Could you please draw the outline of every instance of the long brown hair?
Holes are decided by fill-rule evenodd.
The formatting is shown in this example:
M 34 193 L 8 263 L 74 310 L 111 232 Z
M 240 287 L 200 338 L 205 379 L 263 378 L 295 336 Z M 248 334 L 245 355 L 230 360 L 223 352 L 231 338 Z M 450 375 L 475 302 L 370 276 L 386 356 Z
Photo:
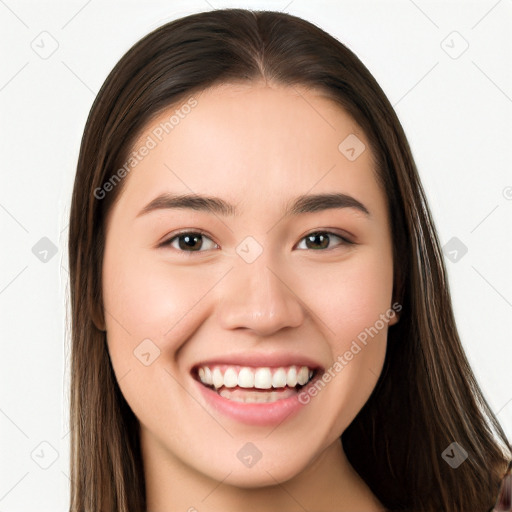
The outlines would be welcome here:
M 276 12 L 227 9 L 194 14 L 168 23 L 141 39 L 124 55 L 106 79 L 92 107 L 83 134 L 72 199 L 69 238 L 69 257 L 72 324 L 71 371 L 71 512 L 145 512 L 145 488 L 137 419 L 121 394 L 108 354 L 102 299 L 102 267 L 106 217 L 122 189 L 123 180 L 100 200 L 95 193 L 122 167 L 134 141 L 151 118 L 195 93 L 217 84 L 265 80 L 279 85 L 311 87 L 328 95 L 349 113 L 365 132 L 376 162 L 376 175 L 386 194 L 393 236 L 395 270 L 394 297 L 403 307 L 399 322 L 388 330 L 388 348 L 383 370 L 372 395 L 341 437 L 348 459 L 383 504 L 390 510 L 471 512 L 492 509 L 512 449 L 483 395 L 468 364 L 457 332 L 440 245 L 407 140 L 395 112 L 373 76 L 350 50 L 318 27 L 295 16 Z M 441 456 L 454 441 L 468 453 L 468 458 L 455 470 Z

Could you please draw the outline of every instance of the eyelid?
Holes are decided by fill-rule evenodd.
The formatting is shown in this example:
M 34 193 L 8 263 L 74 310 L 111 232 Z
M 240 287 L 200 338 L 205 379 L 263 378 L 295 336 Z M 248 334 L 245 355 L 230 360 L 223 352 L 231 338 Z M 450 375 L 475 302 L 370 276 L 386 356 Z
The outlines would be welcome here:
M 317 234 L 326 234 L 330 236 L 334 236 L 340 239 L 341 243 L 334 247 L 317 251 L 322 252 L 333 250 L 340 246 L 344 246 L 357 245 L 355 241 L 352 240 L 353 237 L 346 234 L 341 234 L 333 228 L 324 228 L 322 229 L 316 229 L 307 233 L 301 237 L 299 241 L 293 246 L 295 247 L 302 242 L 308 237 Z M 299 250 L 304 250 L 303 248 Z
M 318 252 L 323 252 L 333 250 L 337 247 L 347 245 L 358 245 L 353 239 L 353 236 L 346 232 L 341 232 L 335 228 L 317 228 L 301 236 L 300 240 L 292 247 L 295 247 L 303 241 L 309 236 L 316 234 L 327 234 L 338 238 L 342 241 L 338 245 L 332 248 L 319 250 Z M 189 228 L 173 233 L 156 247 L 170 247 L 172 242 L 181 235 L 188 234 L 194 234 L 210 239 L 218 248 L 219 246 L 209 234 L 201 229 L 193 228 Z M 186 253 L 195 253 L 208 252 L 203 250 L 197 251 L 187 251 L 175 249 L 177 252 Z M 298 249 L 301 250 L 309 250 L 307 249 Z
M 170 246 L 172 241 L 177 238 L 181 235 L 189 234 L 200 235 L 205 238 L 207 238 L 212 241 L 215 245 L 219 246 L 208 233 L 200 229 L 192 228 L 194 229 L 184 229 L 174 233 L 172 233 L 161 242 L 162 243 L 157 244 L 157 247 L 163 247 Z M 178 251 L 179 252 L 206 252 L 204 251 Z

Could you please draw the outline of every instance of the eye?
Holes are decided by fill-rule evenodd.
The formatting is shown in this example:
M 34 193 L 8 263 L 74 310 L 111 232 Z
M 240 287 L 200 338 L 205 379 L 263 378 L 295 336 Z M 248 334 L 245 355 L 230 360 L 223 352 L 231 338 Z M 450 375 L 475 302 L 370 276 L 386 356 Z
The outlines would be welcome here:
M 161 244 L 161 246 L 170 246 L 179 251 L 184 252 L 205 252 L 200 249 L 212 249 L 220 247 L 203 233 L 191 231 L 178 233 Z M 304 249 L 298 246 L 305 240 L 306 245 L 305 249 L 317 250 L 330 248 L 332 236 L 341 241 L 336 245 L 354 245 L 351 241 L 346 238 L 327 231 L 318 231 L 309 234 L 302 238 L 301 242 L 297 246 L 298 249 Z M 209 247 L 204 248 L 204 239 L 210 242 Z
M 209 240 L 213 246 L 207 248 L 215 248 L 219 246 L 202 232 L 183 232 L 174 236 L 161 244 L 161 246 L 170 246 L 180 251 L 187 252 L 205 252 L 200 250 L 204 245 L 203 239 Z
M 318 250 L 319 249 L 326 249 L 330 245 L 331 237 L 337 238 L 342 242 L 337 245 L 353 245 L 353 243 L 347 239 L 339 235 L 326 231 L 318 231 L 309 234 L 304 237 L 301 241 L 301 243 L 303 239 L 306 243 L 306 249 Z

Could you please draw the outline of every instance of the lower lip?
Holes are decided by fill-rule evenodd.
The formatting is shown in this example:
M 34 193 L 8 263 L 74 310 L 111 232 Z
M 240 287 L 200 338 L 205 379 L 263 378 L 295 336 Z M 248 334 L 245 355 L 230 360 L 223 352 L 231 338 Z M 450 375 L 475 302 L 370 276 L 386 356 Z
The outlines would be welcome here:
M 203 385 L 194 379 L 206 400 L 211 407 L 225 415 L 230 417 L 242 423 L 259 426 L 266 426 L 279 424 L 295 415 L 304 405 L 298 399 L 298 393 L 290 397 L 269 403 L 247 403 L 232 401 L 221 396 L 215 391 Z

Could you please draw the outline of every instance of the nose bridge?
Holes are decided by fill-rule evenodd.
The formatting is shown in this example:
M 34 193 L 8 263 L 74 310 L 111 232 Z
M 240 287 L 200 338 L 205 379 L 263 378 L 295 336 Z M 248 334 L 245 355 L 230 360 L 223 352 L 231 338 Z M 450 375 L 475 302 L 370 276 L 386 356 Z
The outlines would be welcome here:
M 256 331 L 262 335 L 268 335 L 285 327 L 296 327 L 303 322 L 303 308 L 288 279 L 285 272 L 279 271 L 282 267 L 277 258 L 273 258 L 270 251 L 263 250 L 258 257 L 251 262 L 242 255 L 235 260 L 235 267 L 224 281 L 218 313 L 223 327 L 230 329 L 242 327 Z

